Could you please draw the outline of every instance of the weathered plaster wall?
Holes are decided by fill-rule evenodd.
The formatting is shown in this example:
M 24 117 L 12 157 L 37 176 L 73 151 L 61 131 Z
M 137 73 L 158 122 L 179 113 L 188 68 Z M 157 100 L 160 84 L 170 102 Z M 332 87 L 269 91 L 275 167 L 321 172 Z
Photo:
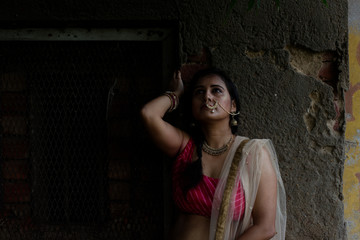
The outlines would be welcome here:
M 343 89 L 347 89 L 347 0 L 328 0 L 328 6 L 323 5 L 321 0 L 280 1 L 280 8 L 275 7 L 274 1 L 262 1 L 258 10 L 247 11 L 247 1 L 239 1 L 227 20 L 225 14 L 230 1 L 201 0 L 197 1 L 183 0 L 166 1 L 150 0 L 146 1 L 126 0 L 91 0 L 83 1 L 55 0 L 15 1 L 5 0 L 0 3 L 0 26 L 8 28 L 36 24 L 63 26 L 76 25 L 90 26 L 97 25 L 125 26 L 130 25 L 179 25 L 179 59 L 185 71 L 211 64 L 228 71 L 238 85 L 242 103 L 240 134 L 255 138 L 271 138 L 278 153 L 282 173 L 287 192 L 288 210 L 288 224 L 287 239 L 346 239 L 346 233 L 344 221 L 342 186 L 344 159 L 344 134 Z M 336 64 L 338 71 L 335 89 L 317 78 L 320 69 L 319 56 L 329 51 L 336 56 Z M 310 59 L 319 68 L 307 64 L 306 59 Z M 200 61 L 205 52 L 206 62 Z M 335 91 L 338 95 L 336 101 Z
M 346 119 L 347 125 L 345 134 L 346 146 L 346 159 L 344 173 L 344 192 L 345 202 L 344 200 L 345 218 L 347 223 L 348 239 L 353 240 L 360 238 L 360 156 L 360 111 L 360 58 L 360 2 L 355 0 L 349 0 L 349 70 L 350 84 L 349 89 L 346 93 L 345 97 L 346 103 Z

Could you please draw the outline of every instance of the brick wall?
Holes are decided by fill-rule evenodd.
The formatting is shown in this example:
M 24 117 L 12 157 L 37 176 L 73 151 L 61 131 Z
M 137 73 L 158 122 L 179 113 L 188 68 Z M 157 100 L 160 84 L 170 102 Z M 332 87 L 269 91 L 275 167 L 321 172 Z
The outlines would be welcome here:
M 185 63 L 181 65 L 181 70 L 182 78 L 185 82 L 189 82 L 193 75 L 198 71 L 202 69 L 204 69 L 210 66 L 211 66 L 211 55 L 210 51 L 206 48 L 201 48 L 201 52 L 191 55 L 187 56 L 187 59 Z

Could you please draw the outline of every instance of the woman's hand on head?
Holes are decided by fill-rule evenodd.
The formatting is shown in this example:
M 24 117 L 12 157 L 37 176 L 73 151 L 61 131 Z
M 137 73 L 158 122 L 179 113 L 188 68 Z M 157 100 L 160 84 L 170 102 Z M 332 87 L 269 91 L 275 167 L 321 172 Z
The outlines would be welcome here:
M 187 143 L 190 138 L 188 134 L 172 125 L 164 120 L 163 118 L 165 114 L 168 110 L 172 101 L 168 96 L 162 95 L 144 105 L 141 111 L 141 116 L 146 127 L 149 133 L 156 145 L 166 154 L 170 156 L 174 156 L 178 153 L 185 147 Z M 184 86 L 181 77 L 180 71 L 175 71 L 172 80 L 170 83 L 170 90 L 174 92 L 178 97 L 184 92 Z
M 181 72 L 182 71 L 178 70 L 174 72 L 172 81 L 170 83 L 170 89 L 175 92 L 175 93 L 178 97 L 182 95 L 184 91 L 184 85 L 181 76 Z

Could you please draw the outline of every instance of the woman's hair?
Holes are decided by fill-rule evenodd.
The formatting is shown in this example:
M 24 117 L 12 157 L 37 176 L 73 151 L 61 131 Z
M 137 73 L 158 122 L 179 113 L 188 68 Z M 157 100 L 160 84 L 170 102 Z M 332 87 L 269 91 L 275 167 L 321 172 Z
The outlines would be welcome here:
M 183 173 L 183 188 L 185 196 L 190 189 L 194 187 L 199 183 L 202 178 L 203 173 L 202 170 L 202 147 L 205 140 L 204 135 L 199 125 L 196 121 L 192 115 L 192 100 L 193 92 L 199 80 L 207 76 L 215 75 L 221 78 L 225 84 L 232 100 L 235 101 L 236 108 L 236 112 L 240 111 L 240 106 L 239 95 L 236 87 L 234 84 L 224 71 L 216 68 L 208 68 L 199 71 L 195 74 L 190 82 L 188 90 L 185 96 L 185 119 L 187 119 L 187 125 L 192 126 L 187 130 L 193 139 L 196 147 L 196 151 L 198 159 L 187 166 Z M 230 117 L 229 125 L 233 134 L 237 133 L 237 126 L 230 125 L 231 119 Z M 239 123 L 239 114 L 233 117 Z

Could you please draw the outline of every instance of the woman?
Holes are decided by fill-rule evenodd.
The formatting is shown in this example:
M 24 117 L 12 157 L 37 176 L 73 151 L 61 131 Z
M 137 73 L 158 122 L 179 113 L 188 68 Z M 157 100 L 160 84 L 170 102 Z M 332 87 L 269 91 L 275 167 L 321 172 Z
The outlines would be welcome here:
M 210 68 L 198 72 L 190 83 L 188 107 L 194 125 L 189 132 L 183 131 L 162 120 L 166 112 L 174 110 L 178 104 L 178 98 L 184 94 L 184 88 L 180 71 L 174 74 L 173 83 L 174 87 L 173 92 L 169 92 L 147 103 L 142 109 L 141 114 L 145 124 L 152 138 L 159 148 L 171 157 L 176 157 L 173 169 L 173 195 L 175 203 L 181 212 L 173 231 L 173 239 L 185 240 L 190 239 L 223 239 L 228 240 L 239 239 L 284 239 L 286 219 L 285 212 L 285 194 L 277 163 L 276 155 L 270 140 L 251 140 L 246 143 L 246 137 L 235 136 L 240 105 L 238 94 L 234 85 L 224 72 L 215 68 Z M 232 162 L 241 142 L 243 142 L 241 158 L 235 169 L 235 184 L 229 193 L 226 189 L 226 183 L 230 175 Z M 227 205 L 223 200 L 227 195 L 230 200 Z

